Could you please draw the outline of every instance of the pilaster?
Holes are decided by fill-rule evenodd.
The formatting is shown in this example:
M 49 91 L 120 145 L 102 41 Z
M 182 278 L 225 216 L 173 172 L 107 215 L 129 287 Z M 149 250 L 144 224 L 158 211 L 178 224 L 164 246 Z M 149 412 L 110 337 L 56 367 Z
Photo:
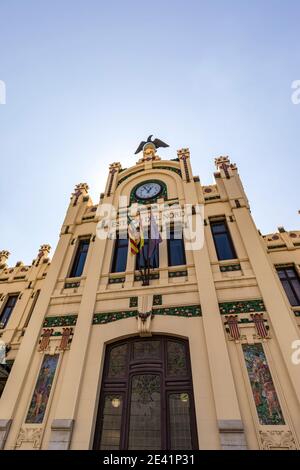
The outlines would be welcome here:
M 96 238 L 94 243 L 90 246 L 91 252 L 90 262 L 88 268 L 86 281 L 83 292 L 76 326 L 62 385 L 53 423 L 52 424 L 49 448 L 54 449 L 60 449 L 63 444 L 66 448 L 70 445 L 72 432 L 70 430 L 63 433 L 64 438 L 61 444 L 57 437 L 58 433 L 56 423 L 65 421 L 75 422 L 82 377 L 84 372 L 88 346 L 91 330 L 97 291 L 100 275 L 102 271 L 102 265 L 107 244 L 107 240 L 103 240 Z
M 247 447 L 245 439 L 244 432 L 234 380 L 223 327 L 222 320 L 220 315 L 218 302 L 207 246 L 206 239 L 202 248 L 193 250 L 193 256 L 194 260 L 199 294 L 202 312 L 203 324 L 211 376 L 217 420 L 217 424 L 220 436 L 220 445 L 222 449 L 244 449 Z M 197 200 L 197 193 L 191 172 L 190 167 L 188 165 L 190 181 L 186 178 L 183 184 L 186 204 L 194 205 L 204 202 Z M 189 161 L 189 155 L 185 150 L 178 153 L 182 166 L 182 156 Z M 186 172 L 186 167 L 182 169 Z

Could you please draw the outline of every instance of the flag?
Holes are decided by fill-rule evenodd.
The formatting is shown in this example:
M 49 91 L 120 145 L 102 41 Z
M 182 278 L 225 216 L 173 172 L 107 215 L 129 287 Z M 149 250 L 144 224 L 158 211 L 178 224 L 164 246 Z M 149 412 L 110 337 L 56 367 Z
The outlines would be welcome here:
M 134 221 L 128 217 L 128 233 L 130 245 L 130 250 L 133 255 L 136 255 L 139 251 L 140 235 L 137 229 L 137 227 L 135 221 Z
M 139 248 L 140 252 L 144 246 L 144 232 L 142 223 L 141 214 L 139 214 L 139 233 L 140 239 Z
M 150 259 L 158 246 L 162 241 L 158 226 L 157 225 L 154 217 L 151 210 L 150 221 L 150 236 L 149 245 L 148 258 Z
M 143 247 L 144 245 L 144 237 L 141 223 L 141 219 L 140 217 L 139 226 L 139 230 L 138 227 L 137 222 L 133 220 L 128 216 L 128 232 L 130 244 L 130 250 L 133 255 L 135 255 L 139 253 Z

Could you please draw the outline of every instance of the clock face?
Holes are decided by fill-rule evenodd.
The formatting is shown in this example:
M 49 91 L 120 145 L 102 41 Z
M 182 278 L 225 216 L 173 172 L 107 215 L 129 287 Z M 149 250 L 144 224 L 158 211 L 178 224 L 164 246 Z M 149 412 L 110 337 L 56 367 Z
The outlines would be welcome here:
M 140 199 L 152 199 L 157 196 L 161 193 L 162 189 L 161 185 L 158 183 L 152 182 L 148 182 L 150 183 L 145 183 L 138 187 L 135 193 L 136 197 Z

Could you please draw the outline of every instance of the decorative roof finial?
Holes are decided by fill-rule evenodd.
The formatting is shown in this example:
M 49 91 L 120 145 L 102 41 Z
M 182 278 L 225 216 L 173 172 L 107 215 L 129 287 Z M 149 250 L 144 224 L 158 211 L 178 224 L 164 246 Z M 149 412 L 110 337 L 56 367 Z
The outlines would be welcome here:
M 2 268 L 6 266 L 6 263 L 10 254 L 10 252 L 6 250 L 2 250 L 1 252 L 0 250 L 0 268 Z
M 161 147 L 169 147 L 169 145 L 159 139 L 154 139 L 154 141 L 152 141 L 152 139 L 153 135 L 150 135 L 147 140 L 148 141 L 142 141 L 135 152 L 135 154 L 137 154 L 143 150 L 145 152 L 147 148 L 156 150 L 157 149 Z

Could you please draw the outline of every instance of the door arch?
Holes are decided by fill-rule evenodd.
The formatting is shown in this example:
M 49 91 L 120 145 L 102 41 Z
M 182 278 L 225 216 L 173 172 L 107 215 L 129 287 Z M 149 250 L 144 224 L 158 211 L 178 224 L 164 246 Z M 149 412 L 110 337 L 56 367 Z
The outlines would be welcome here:
M 97 449 L 108 450 L 128 449 L 133 450 L 182 450 L 197 449 L 198 446 L 191 369 L 188 340 L 167 336 L 156 335 L 149 338 L 136 337 L 110 344 L 106 348 L 105 360 L 93 448 Z

